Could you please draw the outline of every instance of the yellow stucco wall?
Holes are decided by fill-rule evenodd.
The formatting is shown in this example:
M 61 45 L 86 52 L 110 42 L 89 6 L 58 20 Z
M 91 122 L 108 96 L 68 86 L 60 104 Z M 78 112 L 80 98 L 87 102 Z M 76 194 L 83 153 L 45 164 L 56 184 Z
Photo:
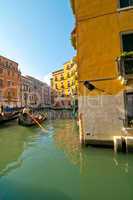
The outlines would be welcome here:
M 74 95 L 75 95 L 75 92 L 73 91 L 77 91 L 78 87 L 78 82 L 77 65 L 75 61 L 71 60 L 67 62 L 63 65 L 63 67 L 62 71 L 53 72 L 52 77 L 53 75 L 53 81 L 51 85 L 54 90 L 56 90 L 59 95 L 60 95 L 64 94 L 65 96 Z M 68 81 L 69 83 L 71 85 L 68 85 Z M 63 77 L 63 79 L 60 78 Z M 63 85 L 63 89 L 62 87 Z
M 102 15 L 110 12 L 115 12 L 116 8 L 117 10 L 118 5 L 118 1 L 116 0 L 94 0 L 96 1 L 88 0 L 72 0 L 74 1 L 75 11 L 77 18 L 80 19 L 84 17 L 93 17 L 98 15 Z
M 113 78 L 116 80 L 109 81 L 93 82 L 96 86 L 102 89 L 106 88 L 107 92 L 117 93 L 122 89 L 124 89 L 118 80 L 117 81 L 118 75 L 118 69 L 117 64 L 115 60 L 120 55 L 122 51 L 121 42 L 121 32 L 133 31 L 133 9 L 123 10 L 118 10 L 118 0 L 97 0 L 93 1 L 89 0 L 75 0 L 75 10 L 77 22 L 76 23 L 77 40 L 78 68 L 80 85 L 79 88 L 80 95 L 84 95 L 84 87 L 82 81 L 87 80 L 93 80 L 105 78 Z

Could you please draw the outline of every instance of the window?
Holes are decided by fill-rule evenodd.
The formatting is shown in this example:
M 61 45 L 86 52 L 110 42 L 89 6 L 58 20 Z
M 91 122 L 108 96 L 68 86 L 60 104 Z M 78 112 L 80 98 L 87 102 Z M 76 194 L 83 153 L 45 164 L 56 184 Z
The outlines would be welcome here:
M 55 83 L 55 88 L 58 89 L 58 85 L 56 84 Z
M 8 87 L 12 86 L 11 85 L 11 81 L 8 81 Z
M 68 72 L 67 77 L 70 78 L 70 74 Z
M 16 77 L 18 76 L 13 72 L 15 71 L 12 71 L 11 74 L 12 78 L 13 77 L 17 76 Z
M 130 56 L 126 57 L 121 57 L 119 61 L 118 60 L 118 65 L 119 71 L 122 77 L 124 77 L 125 80 L 133 79 L 133 58 Z M 122 44 L 122 48 L 123 52 L 129 52 L 133 51 L 133 33 L 129 32 L 131 33 L 123 33 L 121 37 Z
M 8 76 L 10 76 L 10 70 L 8 70 Z
M 133 118 L 133 94 L 131 91 L 130 93 L 126 93 L 125 99 L 126 113 L 126 120 L 127 126 L 131 126 L 131 125 Z
M 123 50 L 124 52 L 127 51 L 125 52 L 133 51 L 133 33 L 129 33 L 127 34 L 123 34 L 122 37 L 122 42 Z
M 120 8 L 123 8 L 133 6 L 133 0 L 120 0 Z
M 62 97 L 64 97 L 64 91 L 62 91 L 61 94 Z
M 71 64 L 70 63 L 67 67 L 67 71 L 68 70 L 71 68 Z
M 70 87 L 70 81 L 68 81 L 68 87 Z
M 3 72 L 3 69 L 1 67 L 0 69 L 0 74 L 4 73 Z
M 0 91 L 0 99 L 2 96 L 2 91 Z
M 13 90 L 12 95 L 14 98 L 15 96 L 15 92 Z
M 62 74 L 61 76 L 61 80 L 64 80 L 64 78 Z
M 6 62 L 6 67 L 8 67 L 8 62 Z
M 12 92 L 8 91 L 8 97 L 11 97 L 11 93 Z
M 3 80 L 0 79 L 0 87 L 3 87 Z

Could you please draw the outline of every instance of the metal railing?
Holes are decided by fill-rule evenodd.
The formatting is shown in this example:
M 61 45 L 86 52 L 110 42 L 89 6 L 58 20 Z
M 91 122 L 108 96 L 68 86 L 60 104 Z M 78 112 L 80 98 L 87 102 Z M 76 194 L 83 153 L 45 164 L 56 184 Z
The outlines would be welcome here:
M 125 79 L 129 79 L 132 78 L 133 80 L 133 58 L 131 57 L 132 58 L 128 57 L 122 57 L 118 59 L 118 68 L 120 75 L 124 77 Z

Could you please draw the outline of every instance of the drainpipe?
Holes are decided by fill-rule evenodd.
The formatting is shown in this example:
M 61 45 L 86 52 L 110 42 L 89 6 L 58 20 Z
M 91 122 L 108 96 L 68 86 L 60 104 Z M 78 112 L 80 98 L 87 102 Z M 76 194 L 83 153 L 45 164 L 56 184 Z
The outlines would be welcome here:
M 83 113 L 80 113 L 79 116 L 79 134 L 80 144 L 83 145 L 85 144 L 85 141 L 83 127 Z

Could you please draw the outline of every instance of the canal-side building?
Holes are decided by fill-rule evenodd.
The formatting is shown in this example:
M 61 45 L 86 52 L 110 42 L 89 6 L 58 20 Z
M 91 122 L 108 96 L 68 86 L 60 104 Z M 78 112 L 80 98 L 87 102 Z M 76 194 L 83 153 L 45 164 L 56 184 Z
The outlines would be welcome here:
M 21 105 L 21 73 L 18 68 L 18 63 L 15 62 L 5 57 L 1 56 L 0 57 L 0 104 L 4 106 L 5 108 L 6 106 L 13 107 L 20 107 Z
M 71 60 L 63 64 L 63 68 L 59 70 L 55 71 L 52 73 L 51 86 L 58 94 L 58 95 L 63 97 L 77 95 L 78 91 L 78 79 L 77 64 L 74 57 L 74 59 Z
M 32 81 L 26 76 L 21 76 L 21 91 L 22 91 L 21 93 L 22 97 L 21 95 L 22 101 L 22 107 L 29 106 L 33 106 L 35 103 L 34 93 L 34 89 L 33 86 L 34 88 Z
M 51 86 L 53 89 L 54 90 L 55 90 L 58 96 L 64 96 L 64 87 L 63 83 L 64 79 L 64 71 L 65 70 L 62 69 L 52 72 L 51 85 Z
M 48 107 L 51 106 L 51 90 L 50 86 L 46 83 L 42 82 L 42 102 L 44 106 L 44 107 Z
M 65 106 L 66 103 L 67 107 L 71 107 L 72 101 L 73 99 L 77 99 L 78 89 L 78 78 L 77 67 L 76 60 L 74 57 L 73 59 L 63 64 L 63 68 L 52 73 L 51 86 L 51 87 L 56 93 L 55 97 L 56 95 L 55 101 L 59 103 L 60 105 L 59 100 Z
M 67 62 L 63 65 L 64 71 L 64 90 L 65 90 L 64 92 L 66 96 L 77 96 L 78 92 L 78 78 L 77 65 L 76 60 L 74 57 L 73 59 Z
M 91 139 L 113 139 L 113 136 L 119 136 L 127 134 L 132 129 L 133 117 L 133 57 L 132 53 L 133 49 L 133 1 L 127 0 L 97 0 L 93 1 L 89 0 L 71 0 L 71 3 L 76 21 L 76 26 L 72 34 L 72 42 L 77 51 L 77 56 L 79 87 L 79 115 L 81 119 L 80 128 L 81 138 L 83 142 L 91 141 Z M 131 52 L 129 53 L 123 53 L 124 52 Z
M 25 102 L 25 95 L 26 95 L 28 100 L 28 104 L 31 106 L 43 108 L 45 107 L 49 107 L 51 104 L 51 96 L 50 87 L 45 83 L 33 77 L 27 75 L 27 76 L 24 77 L 24 82 L 22 83 L 24 83 L 22 87 L 23 89 L 23 102 Z
M 51 92 L 52 102 L 52 106 L 58 108 L 56 107 L 60 108 L 65 107 L 66 103 L 66 100 L 69 98 L 65 97 L 64 81 L 64 70 L 62 67 L 62 69 L 54 71 L 53 73 L 52 71 L 51 86 Z
M 53 106 L 56 98 L 57 97 L 57 93 L 55 89 L 54 88 L 54 78 L 52 78 L 54 77 L 50 78 L 50 90 L 51 102 L 51 106 Z

